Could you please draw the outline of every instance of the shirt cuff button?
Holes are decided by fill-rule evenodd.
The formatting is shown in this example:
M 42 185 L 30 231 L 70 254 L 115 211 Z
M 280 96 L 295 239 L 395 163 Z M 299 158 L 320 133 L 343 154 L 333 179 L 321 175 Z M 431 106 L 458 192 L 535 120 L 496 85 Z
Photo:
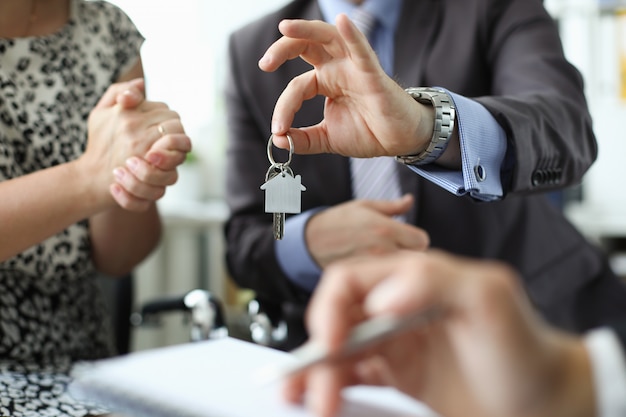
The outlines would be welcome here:
M 486 178 L 486 172 L 482 165 L 476 165 L 474 168 L 474 170 L 475 176 L 478 182 L 483 182 Z

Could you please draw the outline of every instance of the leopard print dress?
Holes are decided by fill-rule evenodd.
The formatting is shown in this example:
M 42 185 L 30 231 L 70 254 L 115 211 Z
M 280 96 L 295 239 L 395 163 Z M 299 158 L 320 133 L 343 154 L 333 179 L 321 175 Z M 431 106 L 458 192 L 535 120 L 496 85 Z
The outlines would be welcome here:
M 114 353 L 104 303 L 95 280 L 96 272 L 90 258 L 89 222 L 83 220 L 12 258 L 0 263 L 0 416 L 82 416 L 99 414 L 105 412 L 90 405 L 73 400 L 67 390 L 71 370 L 78 362 L 110 356 Z M 85 150 L 87 133 L 86 121 L 89 113 L 108 86 L 136 63 L 143 38 L 128 17 L 117 7 L 103 1 L 71 0 L 69 23 L 50 36 L 0 40 L 0 182 L 54 166 L 77 158 Z M 11 238 L 0 233 L 0 240 Z

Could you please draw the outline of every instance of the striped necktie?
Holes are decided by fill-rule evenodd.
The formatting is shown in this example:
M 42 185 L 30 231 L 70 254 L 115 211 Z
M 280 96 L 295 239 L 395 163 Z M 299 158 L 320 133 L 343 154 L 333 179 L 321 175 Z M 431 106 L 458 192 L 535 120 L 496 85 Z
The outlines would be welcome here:
M 397 163 L 393 157 L 376 157 L 374 158 L 351 158 L 350 162 L 351 168 L 353 196 L 355 199 L 388 200 L 399 198 L 401 196 L 401 192 L 397 170 Z M 351 16 L 352 20 L 359 29 L 369 40 L 378 23 L 376 17 L 361 7 L 356 9 Z

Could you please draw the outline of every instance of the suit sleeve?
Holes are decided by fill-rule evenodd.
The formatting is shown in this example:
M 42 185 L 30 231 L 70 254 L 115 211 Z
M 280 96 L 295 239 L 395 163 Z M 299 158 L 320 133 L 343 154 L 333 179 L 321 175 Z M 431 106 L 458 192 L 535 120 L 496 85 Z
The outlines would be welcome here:
M 489 9 L 483 12 L 489 22 L 482 34 L 489 39 L 486 58 L 493 73 L 491 95 L 475 98 L 487 108 L 506 131 L 508 140 L 507 153 L 502 173 L 505 192 L 521 193 L 550 190 L 578 183 L 597 157 L 597 145 L 584 93 L 583 81 L 579 72 L 565 58 L 557 27 L 539 0 L 511 0 L 507 1 L 490 1 Z

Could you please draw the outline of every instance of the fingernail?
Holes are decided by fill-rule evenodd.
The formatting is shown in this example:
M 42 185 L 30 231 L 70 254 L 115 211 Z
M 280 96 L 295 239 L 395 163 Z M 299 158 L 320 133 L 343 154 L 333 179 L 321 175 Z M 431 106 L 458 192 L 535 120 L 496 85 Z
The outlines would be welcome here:
M 140 98 L 140 96 L 134 91 L 129 90 L 125 90 L 122 94 L 129 97 L 136 99 Z
M 271 130 L 273 134 L 277 134 L 282 133 L 282 127 L 278 120 L 272 120 L 271 129 Z
M 151 154 L 149 154 L 146 158 L 147 161 L 151 164 L 155 166 L 157 166 L 162 162 L 162 158 L 159 154 L 155 153 Z
M 124 170 L 120 169 L 121 168 L 116 168 L 113 170 L 113 174 L 116 179 L 121 180 L 124 176 Z
M 269 64 L 270 60 L 265 54 L 258 62 L 258 63 L 259 66 L 263 66 Z
M 394 303 L 398 298 L 399 294 L 397 293 L 403 288 L 398 286 L 394 279 L 390 277 L 376 286 L 368 295 L 365 301 L 364 307 L 367 312 L 371 314 L 376 314 L 387 311 Z
M 131 170 L 135 170 L 138 166 L 139 163 L 137 159 L 133 157 L 126 160 L 126 164 Z

